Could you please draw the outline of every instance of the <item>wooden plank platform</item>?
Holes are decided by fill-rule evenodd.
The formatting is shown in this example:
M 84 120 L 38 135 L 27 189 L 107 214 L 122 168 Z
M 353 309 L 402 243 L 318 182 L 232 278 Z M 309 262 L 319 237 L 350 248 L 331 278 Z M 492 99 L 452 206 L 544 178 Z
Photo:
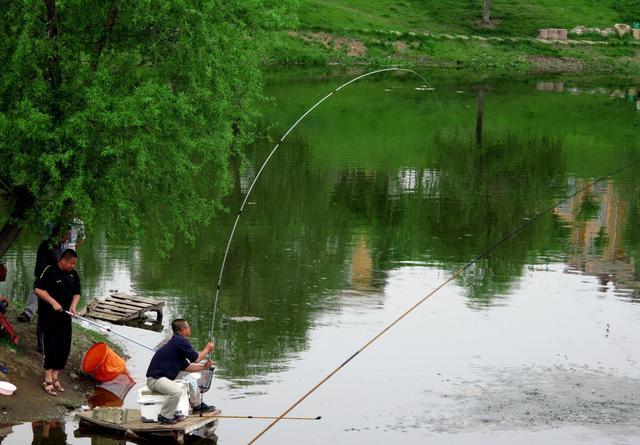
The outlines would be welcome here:
M 79 315 L 109 322 L 116 324 L 129 325 L 134 325 L 138 327 L 146 327 L 142 324 L 148 322 L 152 323 L 150 329 L 153 329 L 153 325 L 161 325 L 163 315 L 162 310 L 165 302 L 158 300 L 135 296 L 117 292 L 112 292 L 106 299 L 102 300 L 94 299 L 84 308 L 79 313 Z M 151 321 L 145 314 L 153 311 L 156 315 L 155 320 Z
M 107 430 L 111 433 L 131 438 L 144 438 L 163 437 L 168 438 L 173 437 L 178 444 L 184 444 L 185 436 L 200 432 L 213 435 L 218 422 L 216 416 L 220 415 L 221 409 L 208 413 L 192 415 L 174 425 L 164 425 L 157 423 L 148 423 L 142 422 L 140 411 L 136 409 L 112 408 L 96 408 L 88 411 L 76 413 L 76 417 L 79 421 L 81 427 L 90 428 L 97 428 Z

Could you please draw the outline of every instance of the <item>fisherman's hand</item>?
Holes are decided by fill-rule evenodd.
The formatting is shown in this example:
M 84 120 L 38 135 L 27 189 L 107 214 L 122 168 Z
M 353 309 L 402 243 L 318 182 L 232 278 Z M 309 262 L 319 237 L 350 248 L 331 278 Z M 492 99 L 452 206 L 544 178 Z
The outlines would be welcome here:
M 77 314 L 77 310 L 75 306 L 73 305 L 71 306 L 70 307 L 69 312 L 75 317 Z
M 207 351 L 208 354 L 214 350 L 214 343 L 210 341 L 210 343 L 209 341 L 205 347 L 205 348 Z
M 209 359 L 203 364 L 204 368 L 202 369 L 210 369 L 214 364 L 215 363 L 211 360 Z
M 55 301 L 51 304 L 54 311 L 58 312 L 62 312 L 63 310 L 62 306 L 56 301 Z

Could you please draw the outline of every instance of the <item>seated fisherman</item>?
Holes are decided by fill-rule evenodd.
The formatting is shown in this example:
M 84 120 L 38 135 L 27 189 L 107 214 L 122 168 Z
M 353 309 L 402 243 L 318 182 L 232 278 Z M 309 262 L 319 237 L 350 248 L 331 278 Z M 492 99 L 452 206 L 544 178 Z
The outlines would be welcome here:
M 214 363 L 208 359 L 204 364 L 198 363 L 206 357 L 214 348 L 213 342 L 209 342 L 199 353 L 195 351 L 187 338 L 191 335 L 191 329 L 187 321 L 183 319 L 177 319 L 172 322 L 173 336 L 166 344 L 156 351 L 151 361 L 146 374 L 147 378 L 147 387 L 151 390 L 168 396 L 162 406 L 158 421 L 163 424 L 172 424 L 184 419 L 187 413 L 175 413 L 182 393 L 182 387 L 173 381 L 182 373 L 197 372 L 210 368 Z M 190 383 L 189 388 L 189 401 L 194 412 L 207 412 L 214 411 L 215 407 L 200 403 L 200 393 Z

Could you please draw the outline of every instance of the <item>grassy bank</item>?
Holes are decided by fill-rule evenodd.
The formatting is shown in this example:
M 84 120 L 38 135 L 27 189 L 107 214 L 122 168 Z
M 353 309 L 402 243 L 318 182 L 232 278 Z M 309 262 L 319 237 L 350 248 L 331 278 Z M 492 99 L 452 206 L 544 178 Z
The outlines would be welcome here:
M 0 379 L 8 381 L 17 386 L 16 392 L 11 396 L 0 396 L 0 423 L 14 423 L 59 418 L 69 411 L 77 408 L 86 403 L 94 388 L 94 382 L 82 376 L 80 365 L 85 352 L 96 342 L 103 341 L 109 343 L 110 347 L 123 356 L 122 347 L 111 342 L 102 334 L 74 323 L 73 329 L 72 350 L 65 369 L 61 374 L 60 380 L 66 391 L 53 397 L 45 393 L 39 385 L 43 381 L 42 355 L 36 351 L 36 322 L 26 323 L 17 322 L 16 317 L 19 312 L 11 307 L 7 314 L 20 339 L 18 347 L 11 345 L 4 337 L 0 342 L 0 362 L 10 370 L 7 374 L 0 373 Z
M 298 12 L 301 29 L 312 29 L 317 26 L 338 31 L 346 28 L 357 29 L 373 29 L 422 32 L 493 35 L 498 36 L 536 36 L 538 28 L 572 28 L 579 25 L 590 27 L 608 28 L 617 23 L 630 23 L 635 20 L 640 20 L 640 0 L 604 0 L 597 2 L 589 0 L 567 0 L 560 2 L 553 0 L 512 0 L 508 1 L 492 0 L 491 5 L 491 18 L 494 25 L 487 27 L 478 23 L 482 13 L 482 0 L 440 0 L 436 1 L 414 0 L 301 0 Z
M 575 0 L 565 2 L 537 1 L 493 2 L 491 26 L 480 24 L 482 1 L 458 2 L 446 0 L 440 2 L 375 0 L 368 2 L 357 0 L 342 1 L 318 0 L 302 1 L 298 11 L 299 24 L 297 28 L 273 36 L 268 62 L 274 64 L 324 65 L 329 64 L 399 65 L 465 69 L 477 72 L 571 72 L 612 73 L 628 75 L 640 72 L 640 45 L 628 35 L 624 37 L 591 35 L 583 36 L 579 42 L 559 43 L 541 42 L 535 39 L 538 28 L 560 27 L 570 29 L 579 25 L 604 29 L 616 23 L 632 23 L 640 13 L 640 0 L 608 1 L 597 3 Z

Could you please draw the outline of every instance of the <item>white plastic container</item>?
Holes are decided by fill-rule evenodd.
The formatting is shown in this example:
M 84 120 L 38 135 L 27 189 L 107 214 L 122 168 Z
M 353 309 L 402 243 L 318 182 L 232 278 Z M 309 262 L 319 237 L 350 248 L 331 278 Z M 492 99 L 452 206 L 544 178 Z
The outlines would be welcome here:
M 8 382 L 4 381 L 0 381 L 0 394 L 5 395 L 12 395 L 17 388 L 16 387 L 16 386 Z
M 141 416 L 143 422 L 157 422 L 163 404 L 167 396 L 159 393 L 153 392 L 145 385 L 138 390 L 137 402 L 139 405 Z M 179 401 L 177 409 L 178 413 L 185 416 L 189 415 L 190 405 L 188 395 L 188 383 L 181 380 L 177 380 L 174 382 L 178 384 L 183 388 L 183 393 Z

